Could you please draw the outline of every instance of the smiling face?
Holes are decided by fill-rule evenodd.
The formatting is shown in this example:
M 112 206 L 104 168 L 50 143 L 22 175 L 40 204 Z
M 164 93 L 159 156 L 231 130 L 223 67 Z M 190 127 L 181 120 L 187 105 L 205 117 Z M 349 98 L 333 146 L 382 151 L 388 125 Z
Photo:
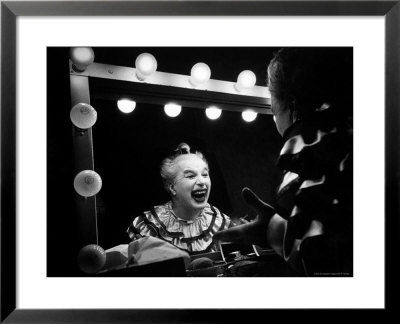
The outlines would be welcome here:
M 185 208 L 190 208 L 198 210 L 206 207 L 210 192 L 211 186 L 211 181 L 209 175 L 209 171 L 207 163 L 198 156 L 194 154 L 185 154 L 176 158 L 174 162 L 174 171 L 175 175 L 171 187 L 171 191 L 175 203 Z

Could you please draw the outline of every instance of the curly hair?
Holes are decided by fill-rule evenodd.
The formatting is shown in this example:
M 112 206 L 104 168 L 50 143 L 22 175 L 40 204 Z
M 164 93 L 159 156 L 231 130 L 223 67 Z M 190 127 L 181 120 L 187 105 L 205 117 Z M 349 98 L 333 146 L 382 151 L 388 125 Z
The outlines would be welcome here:
M 208 162 L 204 156 L 200 151 L 194 151 L 192 154 L 190 146 L 186 143 L 180 143 L 175 150 L 173 154 L 163 159 L 160 166 L 160 173 L 163 183 L 165 189 L 169 192 L 169 186 L 173 181 L 175 177 L 175 173 L 174 166 L 177 159 L 178 158 L 183 155 L 193 155 L 197 156 L 203 160 L 208 166 Z
M 268 75 L 267 84 L 271 93 L 281 100 L 294 100 L 296 112 L 300 116 L 305 116 L 313 112 L 320 107 L 323 103 L 338 100 L 352 100 L 353 81 L 352 56 L 352 48 L 313 48 L 283 48 L 276 52 L 273 57 L 268 66 Z

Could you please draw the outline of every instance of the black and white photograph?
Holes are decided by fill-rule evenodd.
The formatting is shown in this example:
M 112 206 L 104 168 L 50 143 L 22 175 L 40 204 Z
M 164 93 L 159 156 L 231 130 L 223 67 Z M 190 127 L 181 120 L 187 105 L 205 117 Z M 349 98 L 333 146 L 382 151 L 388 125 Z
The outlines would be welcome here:
M 47 276 L 52 277 L 150 277 L 352 277 L 353 270 L 353 47 L 292 47 L 47 47 Z
M 395 295 L 390 293 L 398 282 L 396 253 L 393 249 L 398 246 L 399 140 L 399 1 L 344 1 L 336 0 L 294 1 L 169 1 L 104 0 L 82 1 L 34 1 L 1 0 L 1 114 L 0 311 L 0 323 L 50 322 L 55 323 L 226 323 L 266 321 L 289 310 L 298 320 L 310 320 L 309 312 L 327 310 L 342 320 L 344 310 L 363 311 L 368 319 L 382 321 L 397 311 Z

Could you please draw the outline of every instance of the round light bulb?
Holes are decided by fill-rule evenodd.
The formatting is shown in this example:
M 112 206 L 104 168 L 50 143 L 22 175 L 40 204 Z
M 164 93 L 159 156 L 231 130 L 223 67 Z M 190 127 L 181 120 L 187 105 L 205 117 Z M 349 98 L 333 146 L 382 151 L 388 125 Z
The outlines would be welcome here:
M 84 272 L 88 274 L 94 274 L 100 271 L 104 266 L 106 262 L 106 253 L 103 248 L 98 245 L 94 244 L 90 244 L 85 246 L 79 251 L 77 260 L 79 268 Z
M 164 106 L 164 110 L 167 116 L 172 117 L 177 117 L 181 112 L 181 106 L 176 104 L 167 104 Z
M 189 79 L 190 83 L 194 86 L 199 86 L 197 85 L 203 84 L 209 80 L 211 75 L 211 71 L 208 65 L 204 63 L 200 62 L 201 63 L 197 63 L 192 67 L 191 72 L 191 74 Z
M 222 110 L 216 107 L 210 107 L 206 109 L 206 115 L 209 119 L 214 120 L 218 119 L 221 116 Z
M 255 120 L 257 116 L 257 112 L 251 110 L 247 110 L 242 112 L 242 116 L 243 120 L 247 122 L 251 122 Z
M 102 186 L 102 180 L 100 176 L 95 171 L 89 170 L 85 170 L 80 172 L 75 176 L 74 183 L 74 187 L 77 193 L 82 196 L 85 197 L 90 197 L 96 195 L 100 190 Z
M 94 59 L 94 53 L 92 48 L 88 47 L 74 47 L 70 49 L 70 58 L 72 62 L 72 67 L 75 71 L 80 72 L 81 72 L 85 71 L 88 66 L 93 63 Z
M 136 102 L 132 100 L 126 99 L 120 99 L 122 100 L 118 100 L 117 105 L 120 111 L 124 113 L 130 113 L 134 110 L 136 106 Z
M 256 82 L 256 77 L 254 73 L 252 71 L 248 70 L 244 70 L 238 75 L 237 82 L 235 86 L 238 91 L 253 88 Z
M 97 117 L 97 113 L 95 109 L 90 105 L 86 103 L 78 103 L 71 109 L 70 114 L 70 118 L 73 124 L 77 127 L 81 129 L 87 129 L 91 127 L 96 123 Z
M 141 81 L 143 81 L 155 72 L 157 68 L 157 62 L 155 58 L 152 54 L 148 53 L 141 53 L 136 59 L 135 64 L 136 70 L 136 74 L 137 78 Z

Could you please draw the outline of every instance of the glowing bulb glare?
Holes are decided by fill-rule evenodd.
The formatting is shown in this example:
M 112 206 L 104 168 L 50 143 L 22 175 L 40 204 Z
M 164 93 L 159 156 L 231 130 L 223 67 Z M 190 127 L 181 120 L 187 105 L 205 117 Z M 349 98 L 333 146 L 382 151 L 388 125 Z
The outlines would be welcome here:
M 166 104 L 164 108 L 164 110 L 167 116 L 172 117 L 176 117 L 180 114 L 181 110 L 181 106 L 176 104 Z
M 73 69 L 78 72 L 84 72 L 87 67 L 88 66 L 93 63 L 94 59 L 94 53 L 91 47 L 74 47 L 70 49 L 70 57 L 72 64 Z
M 218 119 L 221 116 L 222 110 L 216 107 L 210 107 L 206 109 L 206 115 L 209 119 L 214 120 Z
M 96 123 L 97 117 L 97 113 L 95 109 L 90 105 L 85 103 L 78 103 L 71 109 L 70 114 L 70 118 L 73 124 L 77 127 L 81 129 L 87 129 L 91 127 Z
M 257 113 L 251 110 L 247 110 L 242 112 L 242 116 L 243 120 L 247 122 L 251 122 L 255 120 L 257 116 Z
M 136 106 L 136 102 L 132 100 L 126 99 L 120 99 L 122 100 L 118 100 L 117 105 L 120 111 L 124 113 L 130 113 L 134 110 Z
M 206 83 L 210 78 L 211 74 L 211 71 L 208 65 L 204 63 L 200 62 L 201 63 L 197 63 L 192 67 L 191 71 L 191 75 L 189 79 L 190 83 L 194 86 L 198 86 L 198 85 Z
M 248 70 L 244 70 L 239 74 L 236 85 L 236 87 L 239 91 L 241 90 L 248 89 L 253 88 L 256 82 L 256 78 L 255 74 L 252 71 Z
M 157 68 L 157 62 L 155 58 L 152 54 L 148 53 L 141 53 L 136 59 L 135 63 L 136 71 L 136 75 L 139 80 L 143 81 L 155 72 Z
M 96 195 L 100 190 L 102 186 L 102 180 L 100 176 L 95 171 L 89 170 L 85 170 L 80 172 L 75 176 L 74 183 L 74 187 L 76 192 L 80 195 L 84 197 L 90 197 Z

